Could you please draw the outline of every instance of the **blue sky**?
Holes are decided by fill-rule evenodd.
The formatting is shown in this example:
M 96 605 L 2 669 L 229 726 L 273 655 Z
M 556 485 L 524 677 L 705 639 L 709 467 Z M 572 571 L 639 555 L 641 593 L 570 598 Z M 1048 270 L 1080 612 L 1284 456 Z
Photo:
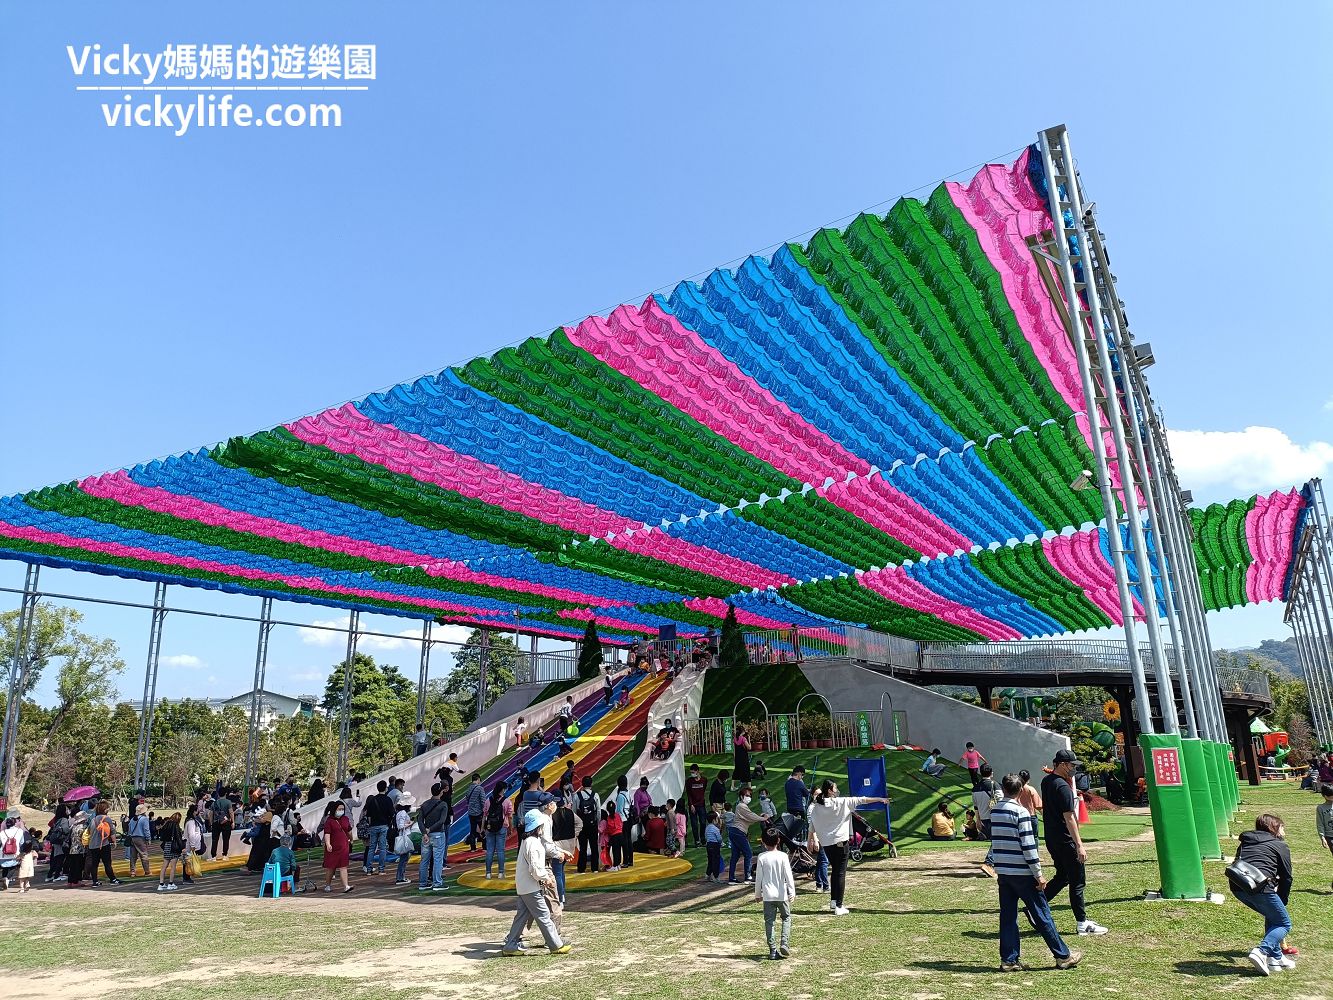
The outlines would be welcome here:
M 81 477 L 259 429 L 537 334 L 1018 150 L 1047 125 L 1067 123 L 1138 338 L 1154 343 L 1153 387 L 1171 426 L 1184 433 L 1174 445 L 1183 478 L 1201 501 L 1289 487 L 1333 463 L 1330 355 L 1319 298 L 1326 284 L 1325 237 L 1333 222 L 1326 167 L 1330 159 L 1330 8 L 1312 3 L 1255 9 L 1227 3 L 1041 9 L 972 20 L 929 4 L 495 4 L 239 3 L 215 5 L 103 2 L 0 7 L 0 127 L 7 153 L 0 161 L 0 321 L 9 425 L 0 445 L 0 495 Z M 379 75 L 368 92 L 342 95 L 342 129 L 159 130 L 106 128 L 94 94 L 75 92 L 66 45 L 160 49 L 168 43 L 376 43 Z M 252 625 L 169 617 L 159 694 L 234 693 L 248 688 L 255 640 Z M 270 653 L 270 687 L 314 690 L 340 650 L 280 627 Z M 137 697 L 148 628 L 146 612 L 86 607 L 88 628 L 116 637 L 130 665 L 122 689 Z M 1219 646 L 1286 634 L 1270 606 L 1210 616 Z M 147 602 L 151 586 L 45 571 L 48 589 Z M 173 589 L 173 603 L 254 614 L 259 601 Z M 342 614 L 285 605 L 284 618 L 335 621 Z M 0 586 L 21 586 L 22 567 L 0 562 Z M 414 650 L 370 650 L 415 669 Z

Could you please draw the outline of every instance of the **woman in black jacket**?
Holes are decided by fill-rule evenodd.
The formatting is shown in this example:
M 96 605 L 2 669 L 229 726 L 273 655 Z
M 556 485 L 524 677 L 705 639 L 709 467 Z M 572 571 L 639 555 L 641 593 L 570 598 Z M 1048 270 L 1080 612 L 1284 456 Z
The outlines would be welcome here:
M 1232 889 L 1238 900 L 1264 917 L 1265 934 L 1260 944 L 1246 956 L 1264 977 L 1281 970 L 1295 968 L 1295 961 L 1281 952 L 1281 943 L 1293 927 L 1286 906 L 1293 879 L 1291 855 L 1284 838 L 1285 830 L 1281 818 L 1272 814 L 1262 814 L 1255 820 L 1255 830 L 1242 833 L 1236 860 L 1249 863 L 1266 877 L 1266 883 L 1253 893 L 1233 884 Z

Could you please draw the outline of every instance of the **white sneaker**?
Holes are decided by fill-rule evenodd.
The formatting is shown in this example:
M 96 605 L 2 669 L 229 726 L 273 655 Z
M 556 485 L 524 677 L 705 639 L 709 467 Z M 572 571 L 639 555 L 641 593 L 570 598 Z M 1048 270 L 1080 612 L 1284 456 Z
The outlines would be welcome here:
M 1278 967 L 1288 970 L 1297 968 L 1297 964 L 1295 960 L 1289 956 L 1284 955 L 1277 961 Z M 1270 959 L 1270 966 L 1274 960 Z
M 1254 948 L 1247 956 L 1248 960 L 1254 965 L 1261 975 L 1265 976 L 1269 976 L 1271 972 L 1268 956 L 1258 948 Z
M 175 883 L 167 883 L 167 891 L 176 891 L 178 887 Z
M 838 906 L 832 909 L 832 913 L 836 916 L 844 916 L 849 914 L 850 910 L 844 906 Z
M 1108 928 L 1102 926 L 1091 920 L 1088 920 L 1077 924 L 1077 933 L 1081 936 L 1099 936 L 1108 933 Z
M 158 883 L 155 891 L 160 892 L 166 891 L 166 885 L 163 883 Z

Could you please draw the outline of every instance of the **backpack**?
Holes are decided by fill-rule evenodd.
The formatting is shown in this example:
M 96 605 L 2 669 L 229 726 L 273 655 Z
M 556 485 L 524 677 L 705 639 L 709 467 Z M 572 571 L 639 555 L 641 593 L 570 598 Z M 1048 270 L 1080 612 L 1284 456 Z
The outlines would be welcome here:
M 18 854 L 18 841 L 16 837 L 6 837 L 3 847 L 3 856 L 12 856 Z
M 627 792 L 617 792 L 617 807 L 622 816 L 624 822 L 630 826 L 640 821 L 639 811 L 633 803 L 633 797 Z M 624 798 L 622 802 L 621 798 L 622 794 Z
M 224 798 L 214 799 L 214 801 L 211 806 L 211 810 L 215 824 L 225 824 L 231 808 L 231 802 Z
M 589 823 L 596 824 L 599 812 L 599 806 L 595 793 L 591 791 L 580 791 L 576 798 L 576 813 L 585 825 Z
M 492 799 L 489 804 L 486 816 L 485 826 L 487 831 L 492 833 L 499 832 L 503 827 L 504 822 L 503 799 Z

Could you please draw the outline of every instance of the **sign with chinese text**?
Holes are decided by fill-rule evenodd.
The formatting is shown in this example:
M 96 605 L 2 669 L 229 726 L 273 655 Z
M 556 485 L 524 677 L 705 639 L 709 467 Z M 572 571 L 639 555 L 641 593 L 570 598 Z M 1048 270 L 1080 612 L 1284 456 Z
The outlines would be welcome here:
M 1157 787 L 1183 786 L 1179 753 L 1177 748 L 1152 748 L 1152 761 L 1155 783 Z
M 790 740 L 790 733 L 789 716 L 783 715 L 778 718 L 777 726 L 779 750 L 786 751 L 791 749 Z
M 857 724 L 859 743 L 860 746 L 869 746 L 871 742 L 871 736 L 868 718 L 866 712 L 858 712 L 857 717 Z

